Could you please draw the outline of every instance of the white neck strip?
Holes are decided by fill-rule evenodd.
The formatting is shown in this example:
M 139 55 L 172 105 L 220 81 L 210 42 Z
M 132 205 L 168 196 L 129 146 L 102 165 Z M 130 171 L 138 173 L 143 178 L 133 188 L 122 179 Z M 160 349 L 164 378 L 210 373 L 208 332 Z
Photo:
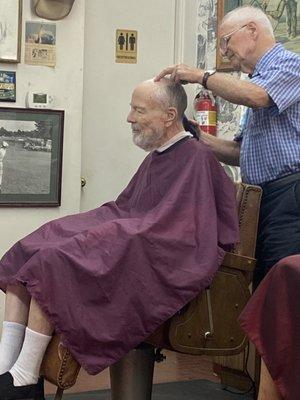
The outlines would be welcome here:
M 156 149 L 157 152 L 162 152 L 164 151 L 173 145 L 180 140 L 185 137 L 192 137 L 194 136 L 190 133 L 185 131 L 182 131 L 175 135 L 166 142 L 163 145 Z

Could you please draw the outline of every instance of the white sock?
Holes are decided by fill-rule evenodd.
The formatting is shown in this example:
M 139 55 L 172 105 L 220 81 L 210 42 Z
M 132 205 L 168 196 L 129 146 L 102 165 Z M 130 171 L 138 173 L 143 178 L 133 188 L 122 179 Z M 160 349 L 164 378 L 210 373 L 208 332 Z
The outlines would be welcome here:
M 4 321 L 3 324 L 2 334 L 0 346 L 0 374 L 3 374 L 9 370 L 13 366 L 17 359 L 20 353 L 24 339 L 25 327 L 26 326 L 15 322 Z
M 52 336 L 48 336 L 32 330 L 26 327 L 26 331 L 22 349 L 16 362 L 13 367 L 9 371 L 13 377 L 14 381 L 14 386 L 21 386 L 35 384 L 37 383 L 39 377 L 40 369 L 44 354 Z

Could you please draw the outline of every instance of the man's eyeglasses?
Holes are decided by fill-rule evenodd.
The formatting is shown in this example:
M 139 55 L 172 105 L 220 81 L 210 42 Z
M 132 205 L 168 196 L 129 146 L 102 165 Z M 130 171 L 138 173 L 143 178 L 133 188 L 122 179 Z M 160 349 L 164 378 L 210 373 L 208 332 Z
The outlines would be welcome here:
M 244 25 L 234 30 L 228 34 L 220 38 L 219 47 L 222 53 L 223 54 L 225 55 L 227 51 L 228 44 L 233 34 L 237 32 L 247 26 L 247 24 Z

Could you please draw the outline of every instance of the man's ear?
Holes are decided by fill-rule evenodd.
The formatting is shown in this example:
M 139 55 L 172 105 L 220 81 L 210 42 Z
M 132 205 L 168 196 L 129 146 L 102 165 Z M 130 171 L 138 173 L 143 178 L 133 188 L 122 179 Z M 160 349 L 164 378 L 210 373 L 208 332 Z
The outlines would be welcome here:
M 258 36 L 258 27 L 256 23 L 254 22 L 250 22 L 247 24 L 247 28 L 250 32 L 252 38 L 256 40 Z
M 174 107 L 169 107 L 167 111 L 166 112 L 166 120 L 165 122 L 167 127 L 171 126 L 173 123 L 173 122 L 177 120 L 178 114 L 177 109 Z

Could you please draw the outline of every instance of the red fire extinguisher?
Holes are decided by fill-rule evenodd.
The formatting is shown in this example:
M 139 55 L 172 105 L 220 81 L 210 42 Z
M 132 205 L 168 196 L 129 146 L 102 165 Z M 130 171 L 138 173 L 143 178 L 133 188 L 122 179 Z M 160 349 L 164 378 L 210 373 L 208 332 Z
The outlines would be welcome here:
M 195 119 L 199 124 L 200 129 L 205 132 L 210 134 L 216 136 L 217 130 L 217 110 L 214 97 L 210 92 L 203 90 L 196 95 L 194 102 L 195 115 Z

